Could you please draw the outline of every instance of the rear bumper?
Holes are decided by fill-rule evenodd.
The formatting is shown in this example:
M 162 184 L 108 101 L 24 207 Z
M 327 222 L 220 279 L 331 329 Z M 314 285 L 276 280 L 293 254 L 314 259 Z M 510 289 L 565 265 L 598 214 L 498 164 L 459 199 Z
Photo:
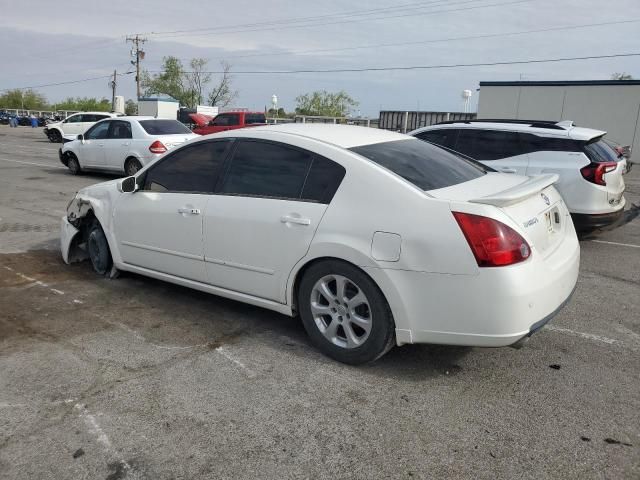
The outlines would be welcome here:
M 511 345 L 532 334 L 552 319 L 568 302 L 576 285 L 579 271 L 580 249 L 576 234 L 567 236 L 562 245 L 547 258 L 535 252 L 530 261 L 507 267 L 481 269 L 477 275 L 449 275 L 393 270 L 365 269 L 374 279 L 385 293 L 395 319 L 397 343 L 427 343 L 486 347 L 498 347 Z
M 620 208 L 618 211 L 601 214 L 585 214 L 573 213 L 571 214 L 576 230 L 585 230 L 601 228 L 614 224 L 622 219 L 624 215 L 624 208 Z

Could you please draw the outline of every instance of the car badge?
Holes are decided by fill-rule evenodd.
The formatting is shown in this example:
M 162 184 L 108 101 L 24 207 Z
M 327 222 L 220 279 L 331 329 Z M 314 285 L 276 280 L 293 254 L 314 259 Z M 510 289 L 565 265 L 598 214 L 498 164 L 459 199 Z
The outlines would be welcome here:
M 541 193 L 541 196 L 544 201 L 547 204 L 545 205 L 550 205 L 550 200 L 548 196 L 547 196 L 543 193 Z

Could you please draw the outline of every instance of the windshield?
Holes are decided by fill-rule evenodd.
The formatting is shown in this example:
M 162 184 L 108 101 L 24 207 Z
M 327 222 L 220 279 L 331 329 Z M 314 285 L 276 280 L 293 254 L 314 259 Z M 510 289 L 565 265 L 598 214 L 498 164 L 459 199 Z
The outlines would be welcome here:
M 188 128 L 177 120 L 161 119 L 155 119 L 153 120 L 143 120 L 139 121 L 140 124 L 147 133 L 151 135 L 161 135 L 184 134 L 188 134 L 192 133 Z
M 430 190 L 444 188 L 475 179 L 484 175 L 488 170 L 478 162 L 456 155 L 429 143 L 416 139 L 408 139 L 356 147 L 349 149 L 388 169 L 423 190 Z

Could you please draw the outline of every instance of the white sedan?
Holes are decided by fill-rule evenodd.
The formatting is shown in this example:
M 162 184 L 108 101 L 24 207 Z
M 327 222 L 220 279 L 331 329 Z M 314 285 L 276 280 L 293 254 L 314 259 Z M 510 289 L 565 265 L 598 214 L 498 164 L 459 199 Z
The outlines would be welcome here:
M 83 134 L 77 136 L 75 140 L 63 144 L 59 152 L 60 160 L 74 176 L 85 170 L 96 170 L 118 172 L 123 172 L 128 175 L 133 175 L 145 165 L 158 158 L 170 149 L 198 136 L 177 120 L 137 116 L 101 120 Z
M 495 347 L 518 343 L 543 326 L 568 301 L 578 279 L 579 245 L 569 212 L 553 185 L 556 175 L 531 178 L 493 172 L 478 164 L 406 135 L 369 128 L 334 125 L 290 124 L 229 131 L 189 142 L 142 169 L 137 175 L 80 189 L 62 220 L 61 247 L 65 263 L 88 258 L 98 274 L 113 274 L 122 269 L 292 315 L 299 314 L 312 342 L 324 353 L 339 361 L 356 364 L 375 360 L 396 344 L 431 343 Z

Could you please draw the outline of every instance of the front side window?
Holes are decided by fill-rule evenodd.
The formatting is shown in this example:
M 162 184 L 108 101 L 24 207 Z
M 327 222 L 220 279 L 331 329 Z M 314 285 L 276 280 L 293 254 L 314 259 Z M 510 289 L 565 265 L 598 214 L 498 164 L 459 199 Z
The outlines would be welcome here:
M 422 132 L 416 135 L 416 137 L 422 140 L 427 141 L 431 143 L 449 148 L 453 148 L 455 144 L 458 130 L 450 128 L 445 128 L 441 129 L 435 130 L 430 130 Z
M 221 114 L 215 118 L 212 122 L 212 126 L 234 126 L 240 124 L 240 114 Z
M 82 115 L 78 114 L 79 115 L 73 115 L 67 118 L 64 122 L 65 123 L 78 123 L 82 122 Z
M 107 121 L 98 123 L 89 129 L 85 134 L 85 139 L 89 140 L 93 140 L 106 139 L 108 135 L 109 127 L 112 122 Z
M 477 160 L 494 160 L 506 158 L 523 154 L 524 152 L 519 141 L 519 136 L 517 132 L 490 130 L 468 129 L 460 129 L 455 147 L 453 149 Z
M 112 126 L 109 131 L 108 138 L 113 139 L 131 139 L 132 135 L 131 124 L 128 122 L 115 120 L 117 121 L 103 122 L 108 123 Z
M 416 139 L 407 139 L 361 146 L 351 148 L 350 150 L 382 166 L 396 174 L 423 190 L 431 190 L 447 187 L 475 179 L 484 175 L 487 171 L 482 165 L 453 154 L 429 143 Z
M 201 142 L 178 149 L 163 159 L 146 173 L 143 183 L 143 190 L 159 192 L 210 193 L 214 191 L 225 159 L 233 142 L 232 138 L 210 142 Z
M 239 142 L 232 159 L 230 166 L 223 183 L 221 193 L 227 194 L 294 199 L 299 199 L 313 158 L 313 153 L 274 143 L 244 140 Z

